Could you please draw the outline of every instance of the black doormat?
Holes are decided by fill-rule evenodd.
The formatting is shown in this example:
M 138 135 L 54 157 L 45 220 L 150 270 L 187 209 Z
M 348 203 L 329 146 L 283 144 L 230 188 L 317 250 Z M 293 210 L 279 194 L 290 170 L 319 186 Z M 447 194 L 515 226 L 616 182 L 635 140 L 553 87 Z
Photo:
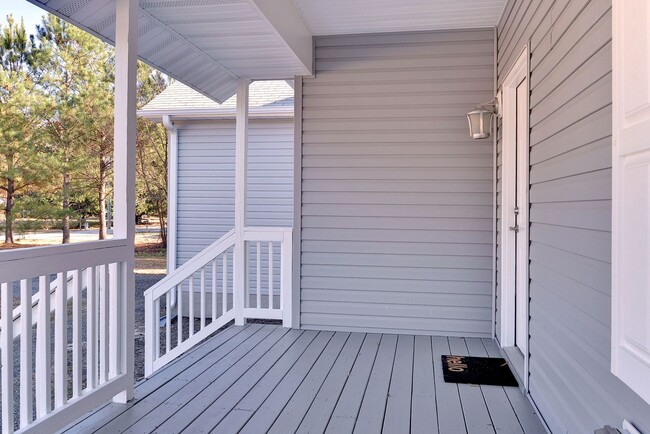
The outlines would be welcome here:
M 502 386 L 510 386 L 517 387 L 518 383 L 511 371 L 505 359 L 501 358 L 472 357 L 466 356 L 446 355 L 442 355 L 443 375 L 445 382 L 450 383 L 480 384 Z

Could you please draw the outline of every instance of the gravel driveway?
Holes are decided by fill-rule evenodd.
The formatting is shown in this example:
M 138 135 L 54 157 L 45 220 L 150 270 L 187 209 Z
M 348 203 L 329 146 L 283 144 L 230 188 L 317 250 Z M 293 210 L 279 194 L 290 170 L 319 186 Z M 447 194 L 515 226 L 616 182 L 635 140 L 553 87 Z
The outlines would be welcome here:
M 165 277 L 165 274 L 140 273 L 136 272 L 135 277 L 135 349 L 135 382 L 144 377 L 144 347 L 145 325 L 145 315 L 144 292 L 149 288 Z

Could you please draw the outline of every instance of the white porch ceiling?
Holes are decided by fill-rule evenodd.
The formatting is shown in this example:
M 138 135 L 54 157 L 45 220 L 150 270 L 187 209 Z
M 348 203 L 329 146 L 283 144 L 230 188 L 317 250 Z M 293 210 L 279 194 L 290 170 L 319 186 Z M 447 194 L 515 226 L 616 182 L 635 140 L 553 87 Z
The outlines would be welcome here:
M 451 29 L 491 27 L 495 26 L 504 7 L 506 0 L 293 0 L 305 22 L 314 35 L 327 35 L 396 32 Z
M 138 54 L 141 59 L 216 101 L 223 102 L 234 94 L 237 77 L 244 77 L 254 79 L 289 79 L 295 76 L 312 74 L 312 35 L 326 35 L 487 27 L 495 26 L 506 0 L 192 0 L 139 0 L 139 35 Z M 26 0 L 112 43 L 115 39 L 115 0 Z
M 242 77 L 254 79 L 288 79 L 298 75 L 310 74 L 311 62 L 311 35 L 289 0 L 272 0 L 275 6 L 289 5 L 295 17 L 285 12 L 282 18 L 286 24 L 292 23 L 293 34 L 286 36 L 274 21 L 278 18 L 262 12 L 267 0 L 140 0 L 138 55 L 141 59 L 207 96 L 221 103 L 233 95 L 237 78 Z M 85 29 L 112 44 L 115 39 L 115 0 L 27 0 L 32 3 Z M 309 61 L 305 62 L 305 44 L 309 47 Z

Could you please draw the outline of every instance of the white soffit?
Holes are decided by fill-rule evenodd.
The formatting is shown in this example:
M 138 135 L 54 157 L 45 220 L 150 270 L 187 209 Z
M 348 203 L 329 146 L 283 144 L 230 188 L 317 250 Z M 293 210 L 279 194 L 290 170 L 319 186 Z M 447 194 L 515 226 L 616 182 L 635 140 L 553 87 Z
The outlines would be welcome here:
M 393 32 L 492 27 L 496 25 L 505 4 L 505 0 L 293 0 L 305 22 L 314 35 L 336 35 Z
M 140 0 L 138 55 L 141 59 L 216 101 L 222 102 L 234 94 L 237 77 L 256 79 L 285 79 L 311 74 L 311 34 L 303 22 L 291 0 L 273 0 L 274 8 L 269 8 L 269 0 Z M 111 44 L 115 42 L 115 0 L 27 0 L 32 3 L 100 37 Z M 281 13 L 275 13 L 276 7 Z

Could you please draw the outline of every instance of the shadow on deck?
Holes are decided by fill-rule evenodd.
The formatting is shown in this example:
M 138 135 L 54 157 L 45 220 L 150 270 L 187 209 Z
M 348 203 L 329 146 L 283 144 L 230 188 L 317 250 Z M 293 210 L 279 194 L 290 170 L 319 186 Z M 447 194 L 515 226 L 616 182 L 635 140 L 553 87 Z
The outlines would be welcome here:
M 440 354 L 500 356 L 496 343 L 489 339 L 436 337 L 294 330 L 272 325 L 250 324 L 242 327 L 231 326 L 137 385 L 134 400 L 128 404 L 110 404 L 78 421 L 66 432 L 139 433 L 211 432 L 216 433 L 291 433 L 295 432 L 370 433 L 503 433 L 546 433 L 537 415 L 518 388 L 450 384 L 443 381 Z

